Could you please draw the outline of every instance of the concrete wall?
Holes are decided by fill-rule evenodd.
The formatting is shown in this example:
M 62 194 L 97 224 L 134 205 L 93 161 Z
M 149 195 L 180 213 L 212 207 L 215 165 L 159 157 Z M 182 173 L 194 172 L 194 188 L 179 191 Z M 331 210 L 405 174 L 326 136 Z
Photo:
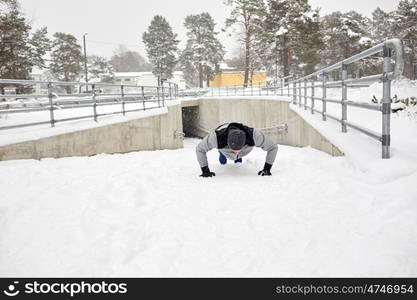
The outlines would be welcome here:
M 199 99 L 168 107 L 168 113 L 133 120 L 54 136 L 0 147 L 0 160 L 23 159 L 38 159 L 46 157 L 88 156 L 103 153 L 124 153 L 133 151 L 165 149 L 177 149 L 183 147 L 183 141 L 173 135 L 175 131 L 183 132 L 183 115 L 184 113 L 185 129 L 193 135 L 203 137 L 208 134 L 206 130 L 212 130 L 221 124 L 234 121 L 243 123 L 252 127 L 259 128 L 273 127 L 283 123 L 288 123 L 288 133 L 274 133 L 268 134 L 280 144 L 301 147 L 309 145 L 314 148 L 336 156 L 344 155 L 341 151 L 314 129 L 295 112 L 290 109 L 288 102 L 284 101 L 257 99 Z M 189 117 L 190 112 L 194 115 Z
M 282 123 L 288 123 L 288 133 L 280 133 L 276 132 L 269 135 L 280 144 L 300 147 L 309 146 L 335 156 L 340 156 L 344 154 L 336 147 L 316 130 L 312 127 L 301 117 L 289 107 L 289 102 L 283 101 L 259 99 L 226 99 L 200 99 L 198 105 L 198 120 L 196 120 L 200 127 L 208 130 L 212 130 L 221 124 L 228 122 L 240 122 L 252 127 L 259 128 L 266 128 L 276 126 Z M 207 134 L 200 130 L 192 132 L 198 136 L 203 136 Z M 189 106 L 192 104 L 185 104 Z
M 182 126 L 181 105 L 168 106 L 168 113 L 133 120 L 104 126 L 96 128 L 87 129 L 26 142 L 18 143 L 0 147 L 0 160 L 23 159 L 37 159 L 48 157 L 86 156 L 104 153 L 123 153 L 141 150 L 174 149 L 183 148 L 183 140 L 174 137 L 174 132 L 177 130 L 182 132 Z

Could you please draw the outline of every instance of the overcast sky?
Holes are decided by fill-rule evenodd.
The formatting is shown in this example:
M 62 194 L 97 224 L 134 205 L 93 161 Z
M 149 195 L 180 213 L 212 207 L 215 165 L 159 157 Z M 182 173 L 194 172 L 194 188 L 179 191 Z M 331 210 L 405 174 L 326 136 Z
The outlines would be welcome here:
M 87 33 L 87 54 L 93 54 L 110 57 L 120 43 L 145 55 L 145 51 L 141 36 L 147 29 L 154 15 L 159 14 L 166 18 L 181 41 L 180 48 L 186 39 L 183 23 L 186 16 L 190 14 L 197 14 L 203 12 L 209 12 L 217 23 L 217 31 L 224 27 L 224 20 L 228 17 L 230 9 L 223 4 L 223 0 L 104 0 L 20 0 L 21 5 L 27 16 L 32 22 L 32 27 L 37 28 L 47 25 L 50 36 L 55 32 L 70 33 L 78 38 L 81 45 L 83 33 Z M 353 9 L 369 17 L 377 6 L 386 11 L 391 11 L 397 8 L 399 0 L 351 0 L 347 1 L 325 0 L 310 0 L 309 2 L 313 8 L 320 7 L 323 15 L 337 10 L 345 12 Z M 234 38 L 225 33 L 220 33 L 220 40 L 225 45 L 228 58 L 237 47 Z

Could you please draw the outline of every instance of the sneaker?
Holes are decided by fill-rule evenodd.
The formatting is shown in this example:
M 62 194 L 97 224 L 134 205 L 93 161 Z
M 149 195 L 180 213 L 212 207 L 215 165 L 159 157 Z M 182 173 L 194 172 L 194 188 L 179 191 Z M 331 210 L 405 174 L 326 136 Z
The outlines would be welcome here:
M 240 158 L 236 160 L 235 159 L 234 163 L 242 163 L 242 158 Z
M 227 163 L 227 159 L 226 156 L 224 156 L 220 151 L 219 153 L 219 160 L 220 164 L 224 165 L 225 164 Z

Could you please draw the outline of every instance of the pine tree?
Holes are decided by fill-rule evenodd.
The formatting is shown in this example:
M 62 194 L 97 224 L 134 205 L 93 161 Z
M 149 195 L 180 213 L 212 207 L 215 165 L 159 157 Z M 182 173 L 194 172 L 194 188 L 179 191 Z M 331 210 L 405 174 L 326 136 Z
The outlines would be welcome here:
M 114 72 L 113 68 L 107 59 L 103 57 L 94 55 L 92 55 L 87 57 L 88 75 L 89 81 L 92 82 L 104 82 L 109 83 L 113 82 L 114 78 Z
M 188 38 L 185 49 L 180 58 L 180 62 L 184 72 L 192 72 L 185 77 L 191 77 L 195 74 L 197 74 L 199 81 L 199 87 L 202 88 L 204 81 L 209 81 L 218 72 L 220 63 L 223 59 L 224 53 L 224 49 L 220 42 L 216 37 L 218 33 L 214 31 L 215 25 L 213 18 L 207 13 L 202 13 L 198 15 L 190 15 L 185 18 L 184 26 L 187 30 L 187 36 Z
M 0 0 L 0 11 L 6 11 L 7 9 L 11 9 L 18 10 L 20 6 L 18 1 L 16 0 Z
M 47 31 L 45 27 L 31 34 L 31 27 L 29 23 L 22 14 L 17 1 L 9 0 L 7 1 L 3 0 L 0 4 L 2 9 L 0 12 L 0 78 L 23 79 L 30 79 L 30 74 L 34 66 L 41 68 L 45 68 L 45 62 L 43 57 L 50 48 L 50 40 L 46 37 Z M 31 92 L 18 84 L 16 92 Z M 0 88 L 0 92 L 3 93 L 4 84 Z
M 409 78 L 414 78 L 413 74 L 414 72 L 413 68 L 417 65 L 417 0 L 401 0 L 396 11 L 394 13 L 394 32 L 396 36 L 402 39 L 404 47 L 405 57 L 404 75 Z
M 322 65 L 326 66 L 330 65 L 354 55 L 372 46 L 373 42 L 368 31 L 368 29 L 371 23 L 371 20 L 354 11 L 347 12 L 349 13 L 334 12 L 324 17 L 322 23 L 322 28 L 324 36 L 324 40 L 326 46 L 322 53 Z M 339 71 L 335 71 L 334 74 L 335 79 L 339 79 Z
M 319 11 L 313 11 L 308 3 L 308 0 L 268 0 L 267 4 L 267 13 L 265 17 L 265 28 L 264 40 L 270 45 L 265 56 L 270 66 L 275 66 L 275 74 L 277 77 L 278 71 L 278 62 L 282 67 L 281 75 L 287 76 L 291 73 L 309 73 L 314 70 L 319 61 L 319 52 L 323 46 L 323 38 L 320 30 Z
M 371 25 L 369 29 L 371 36 L 375 43 L 380 43 L 386 40 L 394 37 L 394 28 L 395 22 L 393 13 L 383 11 L 383 10 L 378 7 L 372 12 L 372 18 Z
M 161 81 L 172 78 L 174 69 L 177 62 L 176 53 L 178 50 L 177 46 L 179 42 L 176 38 L 177 34 L 174 34 L 171 27 L 164 17 L 156 15 L 151 22 L 147 32 L 144 32 L 142 38 L 146 48 L 148 58 L 152 66 L 152 72 L 158 79 L 158 85 L 161 85 Z
M 43 69 L 47 67 L 44 57 L 51 49 L 51 41 L 47 36 L 47 29 L 48 28 L 44 27 L 34 32 L 29 42 L 29 43 L 32 47 L 31 48 L 31 60 L 34 66 L 37 66 L 39 69 Z
M 29 79 L 29 74 L 32 68 L 31 57 L 29 54 L 31 50 L 29 45 L 30 33 L 31 28 L 19 11 L 13 8 L 10 12 L 0 15 L 0 78 Z
M 194 56 L 190 48 L 185 48 L 182 52 L 179 59 L 180 66 L 183 73 L 186 84 L 189 87 L 195 87 L 200 86 L 200 82 L 198 74 L 198 69 L 194 64 Z
M 58 80 L 63 81 L 73 81 L 77 80 L 79 76 L 82 71 L 82 63 L 84 60 L 81 50 L 81 46 L 77 43 L 77 39 L 73 35 L 58 32 L 53 35 L 54 37 L 52 47 L 50 68 L 51 72 Z M 71 92 L 71 86 L 66 86 L 67 93 Z
M 244 86 L 247 86 L 249 81 L 251 81 L 250 74 L 254 67 L 258 65 L 258 61 L 259 57 L 254 52 L 256 38 L 256 34 L 260 32 L 260 28 L 263 26 L 262 21 L 262 17 L 265 13 L 265 6 L 263 0 L 225 0 L 225 4 L 232 7 L 231 15 L 226 21 L 226 27 L 230 27 L 234 25 L 238 25 L 241 31 L 239 35 L 239 41 L 244 46 L 245 52 Z

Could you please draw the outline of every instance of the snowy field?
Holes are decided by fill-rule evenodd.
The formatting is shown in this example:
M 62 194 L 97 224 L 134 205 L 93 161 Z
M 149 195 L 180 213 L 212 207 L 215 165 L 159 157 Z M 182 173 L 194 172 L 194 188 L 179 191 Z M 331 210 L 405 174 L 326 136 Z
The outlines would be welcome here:
M 346 276 L 417 276 L 417 110 L 414 105 L 391 116 L 391 159 L 382 161 L 380 143 L 352 129 L 345 133 L 340 133 L 340 124 L 332 120 L 321 122 L 321 116 L 291 105 L 303 118 L 343 151 L 346 156 L 336 158 L 310 148 L 280 146 L 272 177 L 260 177 L 256 175 L 264 164 L 265 152 L 256 148 L 241 164 L 219 165 L 216 151 L 209 152 L 210 168 L 218 175 L 214 178 L 199 178 L 200 171 L 195 156 L 196 139 L 186 139 L 184 149 L 72 158 L 10 161 L 0 162 L 0 276 L 52 276 L 276 276 L 303 276 L 307 277 Z M 0 145 L 27 140 L 149 116 L 166 112 L 168 108 L 157 108 L 138 113 L 100 118 L 98 124 L 91 120 L 60 123 L 53 129 L 47 125 L 9 130 L 0 134 Z M 381 113 L 348 107 L 348 120 L 381 133 Z M 369 87 L 348 90 L 348 100 L 370 103 L 373 96 L 382 97 L 382 84 L 376 83 Z M 417 96 L 417 82 L 393 82 L 392 93 L 400 99 Z M 0 119 L 0 125 L 5 126 L 24 121 L 29 122 L 48 117 L 46 113 L 11 115 Z M 340 117 L 340 105 L 329 103 L 327 109 L 330 114 Z M 328 89 L 328 98 L 341 99 L 341 89 Z M 67 117 L 67 111 L 57 110 L 57 117 Z M 272 99 L 289 101 L 288 97 L 268 97 Z M 103 110 L 120 110 L 120 106 L 110 107 Z M 321 109 L 321 101 L 316 101 L 316 108 Z M 92 113 L 90 107 L 81 113 Z M 315 95 L 321 96 L 318 88 Z M 174 104 L 181 100 L 168 102 Z
M 417 172 L 387 180 L 360 170 L 348 157 L 333 157 L 310 148 L 280 147 L 271 177 L 256 176 L 264 164 L 265 152 L 257 148 L 239 164 L 218 165 L 216 150 L 209 152 L 210 167 L 218 175 L 213 178 L 201 178 L 195 154 L 196 139 L 186 139 L 184 149 L 72 158 L 10 161 L 0 162 L 0 276 L 18 277 L 49 276 L 305 276 L 417 276 Z M 375 176 L 382 179 L 375 183 Z

